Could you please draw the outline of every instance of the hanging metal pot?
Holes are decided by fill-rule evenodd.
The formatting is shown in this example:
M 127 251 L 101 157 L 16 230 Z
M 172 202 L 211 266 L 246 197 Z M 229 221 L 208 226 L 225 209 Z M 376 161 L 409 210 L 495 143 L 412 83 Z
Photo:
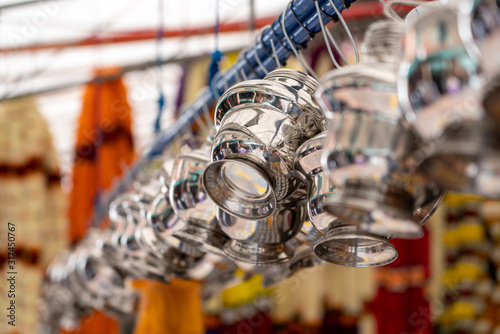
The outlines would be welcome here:
M 320 258 L 316 256 L 313 250 L 314 245 L 324 237 L 309 221 L 305 221 L 297 235 L 286 243 L 288 247 L 294 250 L 294 255 L 290 261 L 283 264 L 265 267 L 259 271 L 263 275 L 262 284 L 263 287 L 271 287 L 277 284 L 303 269 L 311 268 L 322 264 L 323 262 Z
M 171 235 L 175 232 L 185 227 L 184 221 L 177 216 L 169 200 L 169 191 L 171 176 L 174 167 L 175 159 L 168 159 L 164 161 L 159 177 L 159 181 L 161 185 L 161 191 L 157 195 L 150 205 L 147 214 L 147 218 L 148 222 L 153 228 L 159 236 L 161 238 L 165 238 Z
M 107 263 L 95 246 L 95 242 L 100 235 L 100 231 L 92 231 L 87 235 L 87 240 L 80 245 L 77 252 L 76 265 L 76 276 L 82 286 L 91 294 L 98 296 L 103 299 L 103 309 L 116 315 L 125 314 L 132 314 L 137 298 L 136 294 L 132 290 L 125 288 L 124 276 Z
M 40 315 L 42 324 L 52 329 L 73 330 L 77 329 L 80 325 L 80 318 L 89 315 L 92 311 L 87 307 L 78 306 L 78 299 L 73 290 L 70 288 L 66 266 L 70 254 L 67 250 L 56 256 L 47 269 L 46 274 L 48 281 L 43 284 L 41 293 L 42 303 L 40 307 Z
M 315 254 L 322 260 L 339 265 L 359 267 L 378 266 L 390 263 L 397 258 L 397 252 L 385 237 L 369 233 L 353 225 L 343 224 L 337 218 L 326 210 L 329 203 L 339 199 L 340 195 L 335 187 L 325 174 L 320 161 L 324 151 L 326 132 L 322 132 L 299 147 L 296 154 L 296 168 L 310 180 L 308 208 L 309 218 L 313 225 L 322 235 L 321 239 L 313 243 Z
M 155 256 L 160 257 L 166 252 L 167 245 L 163 239 L 150 222 L 150 209 L 153 204 L 164 187 L 159 174 L 155 173 L 149 181 L 136 189 L 134 197 L 133 197 L 140 209 L 140 217 L 139 224 L 137 227 L 135 236 L 144 247 Z M 162 218 L 169 218 L 176 220 L 175 218 L 168 217 L 163 216 Z M 171 215 L 175 216 L 172 209 Z
M 480 65 L 480 73 L 484 80 L 489 81 L 495 78 L 500 72 L 500 60 L 498 56 L 498 51 L 500 48 L 500 3 L 496 0 L 458 0 L 451 3 L 458 8 L 458 14 L 457 26 L 460 37 L 467 51 Z
M 186 224 L 184 228 L 174 233 L 174 236 L 198 247 L 201 251 L 223 255 L 222 249 L 228 238 L 220 229 L 217 222 L 216 211 L 216 206 L 207 195 L 202 179 L 203 174 L 209 161 L 209 155 L 210 149 L 208 145 L 204 145 L 199 149 L 188 152 L 181 153 L 175 160 L 170 182 L 169 195 L 170 202 L 175 212 Z
M 122 206 L 127 214 L 127 226 L 121 238 L 121 246 L 125 254 L 124 263 L 135 272 L 140 271 L 140 278 L 147 278 L 163 282 L 169 282 L 166 271 L 164 256 L 165 249 L 160 253 L 157 248 L 152 248 L 139 237 L 138 229 L 146 226 L 145 219 L 146 219 L 144 211 L 137 201 L 128 199 L 122 202 Z
M 293 256 L 293 250 L 286 245 L 286 242 L 295 236 L 299 231 L 305 218 L 305 209 L 303 205 L 298 206 L 293 202 L 280 202 L 277 208 L 272 216 L 266 219 L 256 220 L 249 220 L 233 216 L 218 207 L 217 214 L 221 229 L 231 238 L 231 242 L 227 244 L 224 248 L 225 255 L 234 260 L 259 266 L 288 262 Z
M 128 212 L 125 208 L 128 202 L 134 203 L 132 192 L 128 192 L 121 195 L 112 201 L 109 207 L 109 216 L 111 223 L 108 231 L 102 234 L 100 238 L 96 242 L 96 247 L 100 249 L 103 255 L 109 263 L 111 263 L 114 267 L 126 272 L 129 277 L 141 277 L 141 270 L 136 262 L 131 260 L 131 255 L 123 245 L 123 239 L 128 228 L 130 229 L 129 224 Z
M 428 143 L 427 158 L 422 160 L 422 169 L 444 188 L 457 191 L 477 194 L 488 197 L 500 197 L 500 137 L 496 131 L 495 120 L 483 107 L 484 77 L 488 75 L 481 66 L 490 66 L 479 57 L 470 56 L 475 52 L 467 52 L 473 44 L 484 43 L 478 40 L 464 39 L 463 30 L 469 30 L 469 34 L 480 26 L 473 28 L 460 20 L 464 3 L 451 2 L 447 4 L 435 5 L 432 10 L 421 14 L 407 26 L 405 56 L 400 69 L 400 78 L 398 86 L 398 95 L 406 118 L 411 124 L 414 131 Z M 491 14 L 495 17 L 497 8 Z M 485 41 L 489 38 L 484 34 Z
M 360 268 L 365 267 L 374 267 L 386 265 L 396 260 L 398 256 L 396 248 L 390 243 L 388 239 L 378 235 L 369 233 L 356 226 L 344 224 L 337 219 L 328 228 L 325 238 L 314 247 L 314 252 L 318 257 L 327 262 L 343 266 Z
M 301 183 L 297 178 L 293 170 L 293 154 L 300 144 L 323 129 L 324 125 L 324 115 L 314 100 L 314 93 L 318 85 L 314 79 L 300 72 L 282 69 L 271 72 L 262 80 L 249 80 L 233 86 L 219 100 L 215 116 L 217 133 L 214 139 L 211 155 L 212 163 L 207 166 L 203 180 L 208 195 L 220 208 L 234 216 L 251 220 L 260 220 L 272 216 L 277 207 L 277 203 L 294 193 Z
M 365 231 L 384 236 L 390 235 L 401 238 L 416 238 L 422 235 L 422 228 L 413 218 L 413 210 L 424 204 L 426 200 L 427 188 L 436 186 L 426 176 L 407 164 L 408 157 L 414 152 L 417 139 L 410 130 L 403 117 L 397 100 L 397 73 L 400 51 L 399 42 L 404 33 L 404 26 L 397 22 L 385 20 L 370 24 L 365 36 L 364 61 L 358 65 L 328 73 L 323 79 L 321 87 L 318 91 L 318 97 L 323 108 L 328 111 L 331 121 L 323 159 L 323 165 L 333 184 L 339 188 L 339 197 L 333 197 L 323 208 L 338 218 L 341 222 L 358 226 Z

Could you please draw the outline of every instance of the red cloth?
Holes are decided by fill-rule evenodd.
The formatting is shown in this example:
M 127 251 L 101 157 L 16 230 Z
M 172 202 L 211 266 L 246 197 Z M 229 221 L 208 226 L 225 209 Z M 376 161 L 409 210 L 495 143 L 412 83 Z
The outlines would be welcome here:
M 423 293 L 423 281 L 417 278 L 429 277 L 429 233 L 425 231 L 424 237 L 417 240 L 393 240 L 392 242 L 399 252 L 399 257 L 395 262 L 379 269 L 383 273 L 379 276 L 384 276 L 385 280 L 380 288 L 374 301 L 370 304 L 370 308 L 377 320 L 377 329 L 379 334 L 433 334 L 433 326 L 431 321 L 429 304 Z M 395 279 L 386 279 L 392 275 Z
M 222 334 L 273 334 L 273 325 L 268 315 L 262 312 L 259 312 L 249 319 L 245 319 L 241 320 L 234 324 L 226 327 L 222 330 Z

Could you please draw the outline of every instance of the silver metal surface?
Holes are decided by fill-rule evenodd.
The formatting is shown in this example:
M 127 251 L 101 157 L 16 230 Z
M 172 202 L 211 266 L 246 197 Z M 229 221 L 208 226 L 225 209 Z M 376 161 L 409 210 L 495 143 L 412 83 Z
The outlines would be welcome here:
M 204 175 L 204 183 L 209 195 L 218 206 L 237 217 L 257 220 L 270 217 L 277 207 L 277 203 L 293 193 L 300 183 L 293 170 L 293 157 L 296 150 L 302 142 L 324 129 L 324 115 L 316 103 L 313 95 L 318 84 L 314 79 L 300 72 L 282 69 L 271 72 L 262 80 L 245 81 L 232 87 L 220 98 L 216 111 L 215 120 L 217 132 L 212 148 L 211 157 L 212 162 L 207 168 Z
M 260 266 L 286 262 L 292 258 L 293 254 L 293 250 L 286 246 L 286 242 L 295 236 L 299 231 L 305 219 L 305 209 L 302 205 L 297 207 L 294 203 L 281 203 L 273 215 L 267 219 L 257 220 L 248 220 L 233 216 L 219 208 L 217 214 L 221 228 L 231 239 L 231 242 L 224 247 L 224 252 L 226 256 L 237 261 L 244 262 Z
M 323 262 L 313 251 L 313 247 L 324 237 L 309 221 L 305 221 L 300 231 L 294 238 L 287 242 L 287 245 L 292 249 L 294 249 L 294 255 L 290 261 L 282 264 L 261 268 L 257 271 L 263 275 L 262 287 L 271 287 L 277 284 L 303 269 L 315 267 L 323 263 Z
M 322 164 L 333 185 L 338 187 L 339 195 L 333 197 L 323 205 L 323 209 L 329 212 L 346 224 L 355 225 L 365 231 L 380 235 L 404 238 L 417 238 L 423 234 L 420 224 L 413 218 L 413 211 L 425 202 L 429 193 L 428 188 L 436 188 L 434 183 L 417 170 L 416 162 L 412 155 L 420 143 L 408 126 L 399 107 L 397 95 L 398 74 L 398 61 L 393 51 L 397 49 L 404 32 L 404 26 L 399 23 L 391 21 L 381 21 L 371 25 L 366 34 L 364 51 L 368 56 L 365 63 L 345 69 L 329 72 L 322 81 L 318 96 L 322 106 L 330 112 L 331 123 L 325 146 Z M 439 191 L 434 196 L 440 196 Z
M 425 139 L 435 139 L 441 137 L 447 127 L 464 121 L 481 120 L 484 116 L 471 98 L 481 90 L 482 85 L 479 75 L 479 63 L 468 54 L 460 37 L 458 25 L 458 8 L 453 4 L 444 4 L 424 13 L 406 27 L 405 42 L 405 56 L 399 71 L 398 96 L 406 118 L 412 125 L 417 134 Z
M 396 260 L 398 256 L 398 252 L 388 239 L 380 236 L 368 233 L 352 225 L 343 225 L 340 221 L 330 225 L 325 239 L 319 243 L 314 248 L 314 252 L 318 257 L 327 262 L 343 266 L 360 268 L 365 267 L 375 267 L 388 264 Z
M 307 206 L 309 218 L 314 227 L 325 234 L 328 226 L 337 218 L 324 210 L 324 204 L 339 196 L 337 189 L 331 182 L 325 174 L 321 162 L 322 155 L 324 152 L 325 143 L 327 132 L 324 131 L 307 141 L 298 148 L 295 158 L 295 165 L 298 170 L 306 176 L 309 180 L 308 199 Z
M 210 148 L 206 145 L 199 149 L 189 152 L 182 153 L 175 160 L 170 183 L 169 196 L 170 202 L 176 214 L 185 222 L 186 226 L 178 231 L 174 232 L 175 236 L 194 245 L 204 252 L 223 254 L 222 249 L 224 245 L 228 240 L 227 236 L 222 232 L 218 225 L 216 214 L 216 206 L 207 195 L 207 191 L 202 182 L 202 177 L 208 163 Z
M 317 93 L 318 101 L 330 118 L 329 133 L 326 142 L 326 151 L 323 164 L 333 183 L 338 186 L 343 186 L 346 181 L 355 177 L 376 182 L 382 180 L 399 167 L 399 162 L 410 150 L 413 139 L 402 120 L 403 116 L 398 103 L 397 94 L 397 72 L 399 61 L 397 55 L 400 51 L 399 41 L 404 33 L 404 25 L 393 21 L 379 21 L 370 25 L 365 37 L 365 46 L 362 51 L 367 55 L 360 64 L 327 73 L 322 79 Z
M 185 280 L 202 280 L 212 272 L 214 267 L 213 263 L 204 259 L 203 253 L 194 256 L 187 253 L 195 253 L 190 251 L 184 252 L 172 246 L 167 253 L 165 259 L 166 259 L 168 276 L 174 278 Z
M 495 78 L 496 75 L 500 74 L 500 59 L 498 56 L 498 50 L 500 50 L 500 3 L 495 0 L 458 0 L 454 3 L 458 8 L 458 19 L 457 23 L 460 36 L 467 51 L 480 65 L 481 69 L 480 72 L 482 77 L 487 81 Z
M 407 27 L 405 59 L 401 66 L 398 93 L 406 117 L 417 134 L 429 142 L 426 152 L 428 159 L 422 162 L 422 169 L 440 185 L 454 191 L 471 193 L 494 198 L 500 196 L 500 136 L 494 124 L 497 124 L 495 109 L 483 105 L 484 91 L 488 92 L 486 82 L 495 74 L 492 63 L 497 62 L 496 51 L 488 63 L 475 55 L 474 48 L 479 49 L 479 45 L 491 45 L 498 30 L 497 17 L 498 5 L 484 1 L 459 1 L 438 6 L 433 10 L 422 14 Z M 482 37 L 477 36 L 481 31 Z M 489 9 L 490 13 L 484 12 Z

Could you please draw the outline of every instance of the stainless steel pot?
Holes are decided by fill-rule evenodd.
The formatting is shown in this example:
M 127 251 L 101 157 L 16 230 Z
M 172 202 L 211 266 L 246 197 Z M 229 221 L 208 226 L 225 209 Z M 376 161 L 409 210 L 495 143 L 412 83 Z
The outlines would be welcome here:
M 293 193 L 300 183 L 293 170 L 293 153 L 303 141 L 313 136 L 324 128 L 324 115 L 317 105 L 313 96 L 318 84 L 314 79 L 300 72 L 282 69 L 271 72 L 262 80 L 249 80 L 233 86 L 219 99 L 215 117 L 217 133 L 214 139 L 211 155 L 212 163 L 207 166 L 203 180 L 207 193 L 214 202 L 225 211 L 237 217 L 253 220 L 265 219 L 272 216 L 277 207 L 277 203 Z

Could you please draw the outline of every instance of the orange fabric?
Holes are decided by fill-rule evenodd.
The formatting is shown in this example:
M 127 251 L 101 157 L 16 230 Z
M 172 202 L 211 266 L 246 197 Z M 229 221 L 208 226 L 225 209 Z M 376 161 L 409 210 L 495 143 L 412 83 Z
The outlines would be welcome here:
M 128 102 L 126 89 L 121 79 L 117 79 L 100 83 L 88 84 L 84 91 L 82 110 L 79 120 L 77 133 L 75 162 L 73 170 L 73 188 L 70 198 L 69 212 L 70 224 L 69 232 L 71 241 L 75 243 L 85 235 L 97 192 L 109 188 L 115 178 L 122 175 L 124 167 L 132 162 L 134 157 L 131 129 L 132 120 L 130 107 Z M 112 75 L 117 73 L 118 69 L 102 69 L 96 71 L 96 75 Z
M 200 295 L 200 282 L 192 281 L 172 280 L 170 284 L 165 284 L 157 282 L 145 280 L 139 280 L 132 283 L 134 288 L 139 291 L 141 299 L 138 314 L 136 326 L 134 334 L 199 334 L 204 332 L 204 321 L 202 311 Z
M 75 331 L 61 331 L 60 334 L 81 334 L 85 333 L 100 334 L 116 334 L 120 333 L 117 321 L 109 317 L 101 312 L 93 312 L 90 316 L 83 318 L 82 321 L 81 328 Z
M 90 84 L 86 86 L 83 97 L 82 111 L 79 120 L 76 141 L 75 160 L 73 170 L 73 188 L 70 196 L 69 213 L 70 224 L 69 235 L 71 242 L 75 243 L 85 235 L 97 193 L 111 187 L 115 178 L 120 177 L 123 173 L 124 167 L 132 163 L 134 156 L 131 127 L 132 123 L 130 107 L 128 103 L 126 89 L 121 79 L 117 79 L 100 83 Z M 78 334 L 119 334 L 119 327 L 117 321 L 101 313 L 97 312 L 84 320 L 80 329 L 71 333 Z M 117 69 L 96 70 L 96 75 L 112 75 L 118 73 Z

